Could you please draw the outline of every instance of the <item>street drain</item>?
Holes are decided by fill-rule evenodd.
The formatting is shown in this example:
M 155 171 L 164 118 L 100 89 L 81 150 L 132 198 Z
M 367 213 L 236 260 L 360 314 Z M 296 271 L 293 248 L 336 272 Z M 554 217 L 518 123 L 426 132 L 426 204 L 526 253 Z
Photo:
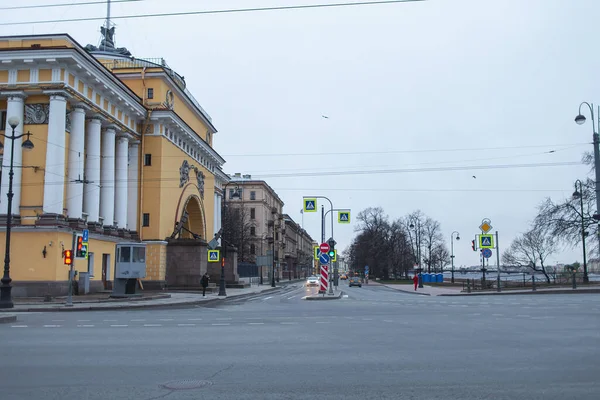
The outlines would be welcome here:
M 185 390 L 198 389 L 213 385 L 211 381 L 201 380 L 187 379 L 189 380 L 177 380 L 168 382 L 161 385 L 163 388 L 171 390 Z

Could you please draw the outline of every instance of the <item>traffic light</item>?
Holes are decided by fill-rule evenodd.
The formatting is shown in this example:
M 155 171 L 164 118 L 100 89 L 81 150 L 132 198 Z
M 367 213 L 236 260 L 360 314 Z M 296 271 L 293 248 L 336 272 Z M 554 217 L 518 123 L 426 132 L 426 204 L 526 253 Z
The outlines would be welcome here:
M 87 254 L 87 243 L 83 243 L 83 236 L 77 234 L 76 238 L 76 242 L 75 257 L 78 258 L 86 258 Z
M 472 245 L 472 250 L 475 251 L 476 251 L 475 240 L 473 240 L 471 241 Z
M 67 265 L 72 265 L 73 263 L 73 257 L 72 250 L 64 250 L 64 264 Z
M 226 266 L 225 265 L 225 257 L 222 257 L 221 264 L 222 267 Z

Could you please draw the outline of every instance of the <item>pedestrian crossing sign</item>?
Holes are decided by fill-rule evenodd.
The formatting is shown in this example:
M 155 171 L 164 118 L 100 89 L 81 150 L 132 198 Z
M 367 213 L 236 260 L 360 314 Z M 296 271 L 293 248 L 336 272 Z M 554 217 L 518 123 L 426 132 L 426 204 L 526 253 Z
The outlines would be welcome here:
M 350 223 L 350 211 L 340 211 L 338 214 L 338 222 L 341 223 Z
M 482 234 L 480 235 L 479 236 L 479 247 L 482 249 L 489 249 L 494 248 L 494 244 L 493 235 L 491 234 Z
M 219 262 L 220 256 L 220 251 L 218 250 L 208 250 L 208 262 Z
M 304 212 L 316 212 L 317 210 L 317 202 L 316 198 L 304 198 Z

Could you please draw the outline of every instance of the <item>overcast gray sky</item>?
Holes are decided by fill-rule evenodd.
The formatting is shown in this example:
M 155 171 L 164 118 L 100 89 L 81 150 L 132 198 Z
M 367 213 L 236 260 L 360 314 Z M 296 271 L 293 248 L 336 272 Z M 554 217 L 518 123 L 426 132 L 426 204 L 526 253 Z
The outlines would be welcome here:
M 434 0 L 401 4 L 212 15 L 117 20 L 116 45 L 128 48 L 136 57 L 162 57 L 185 78 L 190 90 L 212 117 L 219 132 L 215 137 L 215 149 L 226 158 L 225 171 L 247 173 L 266 180 L 285 202 L 285 211 L 301 223 L 302 196 L 315 194 L 329 197 L 337 208 L 351 208 L 354 216 L 365 207 L 380 206 L 394 219 L 417 209 L 440 221 L 448 242 L 452 231 L 459 231 L 463 239 L 455 248 L 457 266 L 478 264 L 478 254 L 471 251 L 470 242 L 483 218 L 489 218 L 500 234 L 500 245 L 506 247 L 517 234 L 526 230 L 539 204 L 547 195 L 559 201 L 573 192 L 573 181 L 586 176 L 589 168 L 579 165 L 543 167 L 423 171 L 427 168 L 543 163 L 579 162 L 583 151 L 591 151 L 592 124 L 576 125 L 573 121 L 581 101 L 600 102 L 600 56 L 596 29 L 600 1 L 594 0 Z M 331 0 L 145 1 L 113 4 L 113 15 L 300 4 L 327 3 Z M 83 45 L 99 43 L 101 21 L 0 26 L 0 35 L 67 32 Z M 104 16 L 105 6 L 97 5 L 33 10 L 2 10 L 2 21 L 11 21 Z M 418 169 L 413 172 L 296 176 L 308 172 Z M 345 248 L 353 237 L 355 224 L 334 227 L 339 248 Z M 306 213 L 303 225 L 316 240 L 320 237 L 319 215 Z M 581 258 L 579 248 L 565 250 L 548 261 L 570 262 Z M 22 5 L 67 2 L 63 0 L 24 0 Z M 0 5 L 21 5 L 3 0 Z

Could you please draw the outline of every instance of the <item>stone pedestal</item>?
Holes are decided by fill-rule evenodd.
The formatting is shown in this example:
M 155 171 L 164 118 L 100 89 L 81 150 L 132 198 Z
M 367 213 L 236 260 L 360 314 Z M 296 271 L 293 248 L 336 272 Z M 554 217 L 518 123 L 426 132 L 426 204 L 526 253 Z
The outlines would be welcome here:
M 189 288 L 200 289 L 200 280 L 203 274 L 207 271 L 206 267 L 207 263 L 207 245 L 204 240 L 190 239 L 168 239 L 167 252 L 166 281 L 167 287 L 174 288 Z M 215 277 L 211 275 L 211 281 L 214 281 Z
M 55 214 L 47 213 L 39 216 L 35 224 L 38 226 L 49 226 L 66 227 L 70 226 L 64 215 L 60 214 Z
M 235 284 L 239 283 L 239 275 L 237 269 L 237 250 L 233 247 L 227 247 L 225 255 L 225 277 L 226 283 L 231 284 Z M 208 263 L 207 261 L 207 270 L 209 275 L 212 282 L 219 282 L 220 277 L 221 273 L 221 262 L 214 262 Z M 221 248 L 221 255 L 223 255 L 222 250 Z

